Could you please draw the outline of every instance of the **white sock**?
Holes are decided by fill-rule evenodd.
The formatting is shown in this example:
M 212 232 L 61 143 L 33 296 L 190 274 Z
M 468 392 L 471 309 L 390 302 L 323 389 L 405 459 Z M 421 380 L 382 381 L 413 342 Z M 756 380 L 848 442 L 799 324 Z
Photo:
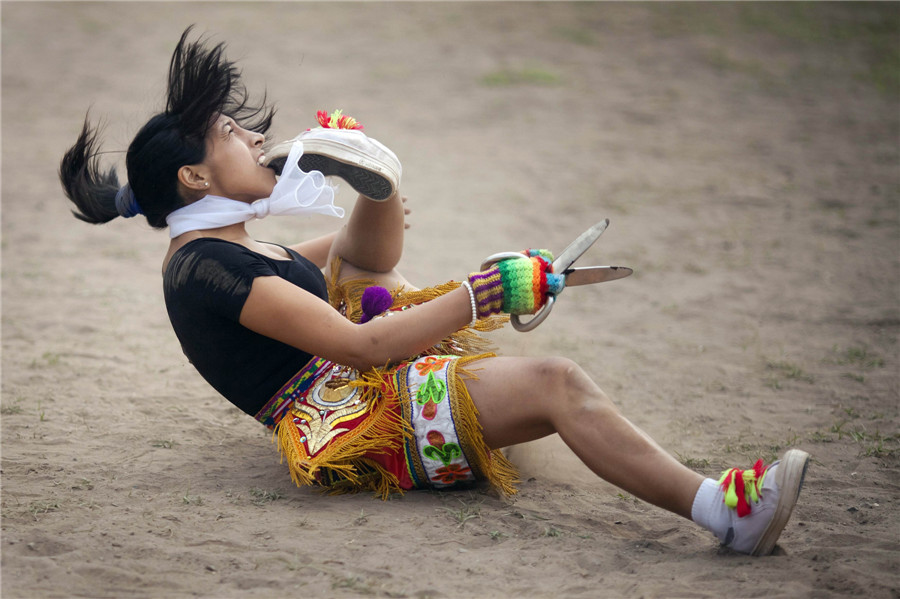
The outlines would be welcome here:
M 691 517 L 694 522 L 710 531 L 718 537 L 720 541 L 724 542 L 732 525 L 732 511 L 723 503 L 724 493 L 720 488 L 716 480 L 708 478 L 703 481 L 696 494 L 692 506 Z

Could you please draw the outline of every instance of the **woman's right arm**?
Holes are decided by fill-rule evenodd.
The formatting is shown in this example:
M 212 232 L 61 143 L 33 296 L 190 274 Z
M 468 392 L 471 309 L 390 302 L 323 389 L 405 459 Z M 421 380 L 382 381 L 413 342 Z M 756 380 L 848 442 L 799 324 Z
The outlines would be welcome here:
M 240 315 L 240 323 L 249 329 L 317 356 L 361 370 L 407 359 L 435 345 L 470 322 L 472 314 L 468 290 L 462 287 L 409 310 L 396 312 L 386 318 L 378 318 L 361 325 L 354 324 L 321 299 L 277 276 L 256 277 Z

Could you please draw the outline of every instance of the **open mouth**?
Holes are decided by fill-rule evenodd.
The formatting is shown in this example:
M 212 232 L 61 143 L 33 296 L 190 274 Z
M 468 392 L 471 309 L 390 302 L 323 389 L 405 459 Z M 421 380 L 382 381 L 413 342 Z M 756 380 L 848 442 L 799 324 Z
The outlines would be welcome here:
M 280 175 L 283 169 L 287 159 L 287 155 L 282 157 L 276 158 L 263 166 L 273 170 Z
M 267 156 L 264 154 L 259 157 L 258 162 L 259 166 L 271 169 L 277 174 L 275 175 L 280 175 L 286 162 L 286 157 L 281 157 L 274 159 L 270 162 L 267 163 Z

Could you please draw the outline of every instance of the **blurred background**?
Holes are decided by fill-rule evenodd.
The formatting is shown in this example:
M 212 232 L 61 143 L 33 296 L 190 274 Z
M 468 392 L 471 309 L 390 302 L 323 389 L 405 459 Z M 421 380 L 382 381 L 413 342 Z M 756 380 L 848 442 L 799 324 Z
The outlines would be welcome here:
M 185 26 L 228 44 L 227 55 L 241 65 L 248 88 L 279 106 L 271 141 L 289 138 L 315 124 L 315 111 L 342 109 L 400 156 L 411 215 L 402 270 L 418 286 L 462 278 L 491 253 L 537 246 L 559 251 L 582 230 L 606 216 L 613 224 L 580 263 L 630 265 L 636 274 L 622 281 L 567 291 L 548 320 L 533 333 L 501 332 L 496 337 L 505 354 L 562 354 L 577 360 L 637 423 L 690 466 L 705 472 L 802 446 L 818 459 L 801 519 L 814 522 L 795 533 L 796 560 L 768 564 L 765 576 L 736 582 L 739 596 L 759 591 L 759 580 L 793 580 L 792 597 L 824 578 L 835 593 L 887 593 L 890 552 L 896 550 L 896 517 L 863 505 L 896 505 L 900 297 L 900 3 L 482 3 L 2 2 L 2 332 L 4 536 L 25 545 L 37 532 L 82 549 L 52 561 L 30 562 L 28 550 L 4 547 L 4 596 L 23 596 L 48 567 L 71 567 L 88 552 L 103 555 L 108 546 L 80 533 L 79 515 L 127 527 L 137 500 L 183 502 L 199 493 L 221 515 L 241 509 L 221 485 L 245 486 L 248 474 L 279 483 L 291 502 L 308 502 L 311 495 L 292 489 L 259 427 L 216 396 L 185 361 L 167 321 L 158 271 L 169 237 L 136 219 L 93 228 L 72 218 L 55 176 L 61 155 L 74 142 L 85 116 L 104 125 L 103 161 L 124 171 L 124 151 L 140 126 L 164 105 L 165 68 Z M 573 570 L 592 589 L 606 562 L 627 560 L 619 596 L 668 588 L 671 579 L 701 581 L 675 590 L 722 595 L 725 564 L 700 567 L 705 548 L 665 568 L 629 543 L 650 530 L 663 545 L 709 548 L 708 539 L 676 532 L 671 520 L 651 518 L 590 477 L 555 437 L 512 453 L 534 486 L 525 486 L 518 506 L 555 521 L 562 546 L 580 555 L 563 566 L 541 554 L 539 528 L 506 546 L 493 543 L 506 506 L 488 503 L 470 527 L 486 554 L 511 549 L 506 580 L 527 581 L 521 595 L 570 589 L 570 596 L 593 596 L 570 581 Z M 287 244 L 332 230 L 338 221 L 320 218 L 260 220 L 250 230 L 259 239 Z M 439 554 L 490 596 L 493 575 L 466 571 L 454 549 Z M 60 573 L 41 587 L 51 594 L 96 587 Z M 206 539 L 208 522 L 178 511 L 180 529 L 195 539 Z M 619 518 L 586 552 L 575 531 Z M 266 527 L 291 517 L 288 502 L 277 502 L 262 517 Z M 97 486 L 95 508 L 85 512 L 82 478 Z M 125 543 L 124 558 L 137 571 L 147 555 Z M 371 500 L 356 497 L 337 509 L 371 512 Z M 253 534 L 231 519 L 236 547 Z M 843 547 L 852 547 L 864 564 L 842 564 Z M 207 592 L 196 582 L 178 579 L 179 592 Z M 338 202 L 349 209 L 354 196 L 345 185 Z M 422 579 L 441 589 L 440 573 L 421 573 Z M 269 551 L 295 551 L 278 536 Z M 412 576 L 393 591 L 415 592 Z M 335 534 L 330 549 L 351 551 Z M 465 535 L 453 526 L 435 537 Z M 218 591 L 234 590 L 223 573 Z M 202 565 L 207 547 L 190 552 Z M 826 560 L 831 573 L 813 573 Z

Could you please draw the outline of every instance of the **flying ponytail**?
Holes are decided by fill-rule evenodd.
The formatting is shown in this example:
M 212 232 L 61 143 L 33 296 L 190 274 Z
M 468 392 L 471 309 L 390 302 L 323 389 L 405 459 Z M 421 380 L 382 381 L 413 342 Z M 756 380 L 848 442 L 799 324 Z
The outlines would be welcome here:
M 82 221 L 94 224 L 106 223 L 119 215 L 115 202 L 116 195 L 119 189 L 118 179 L 115 166 L 103 171 L 98 156 L 98 131 L 92 127 L 86 117 L 81 132 L 76 142 L 65 154 L 60 164 L 59 177 L 66 195 L 75 205 L 74 216 Z
M 127 185 L 120 186 L 115 167 L 102 170 L 99 158 L 99 131 L 91 126 L 87 118 L 76 142 L 65 154 L 60 164 L 59 177 L 66 195 L 75 205 L 74 216 L 83 221 L 96 224 L 108 222 L 117 216 L 143 214 L 152 227 L 165 228 L 167 215 L 185 204 L 178 187 L 178 171 L 182 166 L 202 163 L 206 157 L 206 136 L 215 119 L 222 114 L 230 116 L 243 128 L 264 134 L 270 129 L 275 110 L 267 104 L 265 94 L 259 104 L 251 103 L 249 94 L 242 82 L 240 70 L 224 56 L 224 42 L 208 47 L 204 39 L 188 42 L 192 26 L 184 31 L 173 53 L 169 66 L 165 111 L 154 116 L 143 126 L 129 146 L 126 155 Z

